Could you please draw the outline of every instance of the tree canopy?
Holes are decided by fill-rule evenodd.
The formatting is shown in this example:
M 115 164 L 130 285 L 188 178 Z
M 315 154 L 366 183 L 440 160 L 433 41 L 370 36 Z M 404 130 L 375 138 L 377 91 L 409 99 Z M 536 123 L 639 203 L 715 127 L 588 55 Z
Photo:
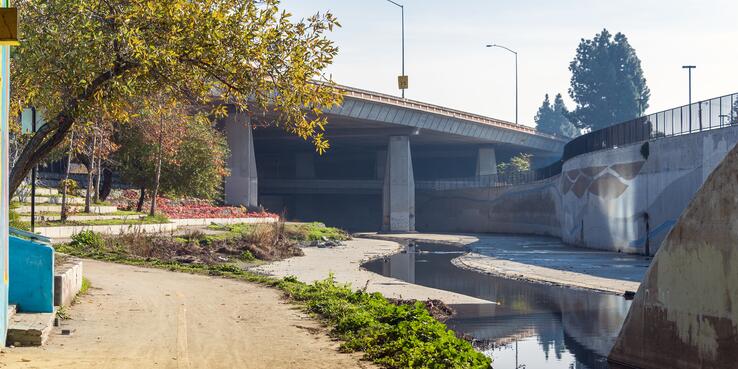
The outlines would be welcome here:
M 226 113 L 226 103 L 253 114 L 270 114 L 278 126 L 313 143 L 319 152 L 329 147 L 322 133 L 326 120 L 322 111 L 340 102 L 341 96 L 332 82 L 323 76 L 324 70 L 332 61 L 338 50 L 326 35 L 339 23 L 331 13 L 320 13 L 303 20 L 293 20 L 290 14 L 279 10 L 279 0 L 21 0 L 14 3 L 24 19 L 19 24 L 20 45 L 14 52 L 12 62 L 12 103 L 14 113 L 26 106 L 35 106 L 44 110 L 47 123 L 28 141 L 12 168 L 10 183 L 11 193 L 17 188 L 30 169 L 62 142 L 74 124 L 104 108 L 118 124 L 131 124 L 131 101 L 143 96 L 165 93 L 190 104 L 209 107 L 211 116 L 220 117 Z
M 571 138 L 575 137 L 579 134 L 579 130 L 571 123 L 567 116 L 569 113 L 566 107 L 561 94 L 557 94 L 553 104 L 551 104 L 548 93 L 545 98 L 534 119 L 536 124 L 536 129 L 539 131 L 561 137 Z
M 596 130 L 641 116 L 648 106 L 650 91 L 646 84 L 640 61 L 625 35 L 618 33 L 613 37 L 606 29 L 589 40 L 582 39 L 577 49 L 576 55 L 569 68 L 572 73 L 569 94 L 577 105 L 571 116 L 575 125 L 581 128 L 589 128 Z

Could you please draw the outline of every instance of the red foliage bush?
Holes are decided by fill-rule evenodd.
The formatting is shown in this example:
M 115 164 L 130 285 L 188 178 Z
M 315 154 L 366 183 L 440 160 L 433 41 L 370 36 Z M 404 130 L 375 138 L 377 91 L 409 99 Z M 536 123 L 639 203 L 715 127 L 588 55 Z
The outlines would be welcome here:
M 191 198 L 174 200 L 158 196 L 157 201 L 157 210 L 171 219 L 212 218 L 264 218 L 268 217 L 277 218 L 276 214 L 265 212 L 251 212 L 244 207 L 222 206 L 214 206 L 211 201 L 207 200 Z M 122 193 L 126 201 L 126 205 L 119 205 L 118 207 L 125 210 L 135 209 L 140 194 L 134 190 L 126 190 Z

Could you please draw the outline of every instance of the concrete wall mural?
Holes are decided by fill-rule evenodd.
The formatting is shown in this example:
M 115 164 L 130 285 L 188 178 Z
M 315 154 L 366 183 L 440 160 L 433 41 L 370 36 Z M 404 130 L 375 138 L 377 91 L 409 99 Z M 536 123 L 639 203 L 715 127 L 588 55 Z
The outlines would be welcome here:
M 738 204 L 738 147 L 735 147 L 708 178 L 664 241 L 641 284 L 609 359 L 617 363 L 646 369 L 665 368 L 735 368 L 738 361 L 738 301 Z
M 647 253 L 653 255 L 692 197 L 702 185 L 707 177 L 738 141 L 738 127 L 734 126 L 695 134 L 657 139 L 644 144 L 636 144 L 582 155 L 565 162 L 561 175 L 532 184 L 499 188 L 473 188 L 443 191 L 419 191 L 416 207 L 418 229 L 454 232 L 488 232 L 521 233 L 558 236 L 568 243 L 585 247 L 634 253 Z

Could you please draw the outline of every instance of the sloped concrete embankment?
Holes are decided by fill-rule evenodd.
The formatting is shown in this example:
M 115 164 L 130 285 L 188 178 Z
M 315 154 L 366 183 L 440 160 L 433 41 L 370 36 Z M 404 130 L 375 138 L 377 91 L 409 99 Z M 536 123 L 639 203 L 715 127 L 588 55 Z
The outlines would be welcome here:
M 700 189 L 661 246 L 636 296 L 617 341 L 608 358 L 613 362 L 645 369 L 668 368 L 696 369 L 701 368 L 735 368 L 738 361 L 738 268 L 738 147 L 734 147 Z

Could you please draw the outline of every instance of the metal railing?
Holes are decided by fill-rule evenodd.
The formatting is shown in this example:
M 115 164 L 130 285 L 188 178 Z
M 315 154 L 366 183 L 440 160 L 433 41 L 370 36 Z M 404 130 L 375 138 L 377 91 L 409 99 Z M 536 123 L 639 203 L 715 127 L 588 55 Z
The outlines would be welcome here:
M 560 167 L 556 173 L 556 168 L 552 166 L 543 169 L 515 172 L 502 173 L 463 178 L 455 178 L 441 179 L 429 181 L 415 181 L 416 189 L 437 191 L 472 188 L 492 188 L 526 184 L 544 180 L 562 172 Z
M 530 183 L 550 178 L 561 173 L 564 162 L 576 156 L 588 153 L 646 141 L 659 138 L 690 134 L 715 129 L 738 125 L 738 93 L 736 93 L 690 104 L 640 117 L 579 136 L 565 145 L 562 159 L 546 167 L 530 171 L 464 178 L 442 179 L 431 181 L 416 181 L 416 188 L 430 190 L 442 190 L 468 188 L 497 187 Z
M 693 133 L 730 126 L 738 124 L 738 94 L 731 94 L 651 114 L 591 132 L 576 138 L 565 145 L 562 161 L 565 161 L 575 156 L 590 152 L 612 148 L 662 137 L 668 137 Z

